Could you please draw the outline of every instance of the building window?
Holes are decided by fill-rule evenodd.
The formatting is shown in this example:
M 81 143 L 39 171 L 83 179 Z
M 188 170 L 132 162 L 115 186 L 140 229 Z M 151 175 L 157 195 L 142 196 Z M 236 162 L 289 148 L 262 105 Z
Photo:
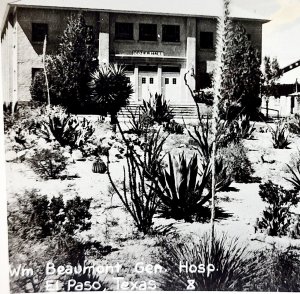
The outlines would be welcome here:
M 165 42 L 180 42 L 180 26 L 178 25 L 162 25 L 162 41 Z
M 200 48 L 203 49 L 212 49 L 214 48 L 213 33 L 214 32 L 200 32 Z
M 169 78 L 165 78 L 165 84 L 169 84 Z
M 248 33 L 247 35 L 248 41 L 251 41 L 251 34 Z
M 34 80 L 34 79 L 38 73 L 42 73 L 43 69 L 41 68 L 32 68 L 32 72 L 31 70 L 32 76 L 32 80 Z
M 150 78 L 149 83 L 152 84 L 154 83 L 154 79 L 152 78 Z
M 140 24 L 139 27 L 139 40 L 144 41 L 157 41 L 157 25 L 155 24 Z
M 177 80 L 176 82 L 176 78 L 173 78 L 172 82 L 174 83 L 172 84 L 176 84 Z
M 133 23 L 122 23 L 116 22 L 115 25 L 115 39 L 120 40 L 133 40 Z
M 48 24 L 42 23 L 32 23 L 32 41 L 35 42 L 43 42 L 45 38 L 45 36 L 48 36 Z
M 142 77 L 142 84 L 146 84 L 146 78 L 144 77 Z

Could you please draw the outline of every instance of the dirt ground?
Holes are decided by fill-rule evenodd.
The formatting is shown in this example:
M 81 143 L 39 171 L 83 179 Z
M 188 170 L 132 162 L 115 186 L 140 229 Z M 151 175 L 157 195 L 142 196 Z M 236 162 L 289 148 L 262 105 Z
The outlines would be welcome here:
M 158 241 L 156 237 L 146 237 L 136 234 L 131 218 L 123 208 L 118 196 L 112 192 L 107 174 L 98 174 L 92 172 L 93 160 L 77 161 L 68 166 L 68 175 L 76 175 L 80 177 L 62 180 L 42 180 L 35 174 L 25 162 L 6 162 L 7 188 L 8 203 L 13 203 L 16 193 L 22 194 L 25 190 L 34 188 L 40 190 L 40 193 L 50 197 L 62 194 L 65 200 L 69 199 L 77 195 L 83 198 L 92 198 L 91 210 L 92 216 L 92 226 L 90 230 L 81 234 L 81 238 L 100 241 L 104 245 L 109 245 L 117 249 L 100 260 L 94 261 L 98 264 L 113 264 L 117 262 L 124 264 L 120 276 L 124 276 L 129 281 L 138 281 L 156 279 L 154 275 L 143 273 L 139 274 L 133 271 L 135 264 L 140 261 L 153 264 L 157 263 L 159 259 Z M 216 204 L 232 215 L 226 219 L 219 220 L 216 224 L 217 232 L 225 232 L 233 236 L 238 236 L 241 242 L 249 245 L 252 250 L 266 245 L 256 240 L 251 240 L 254 232 L 253 226 L 256 219 L 260 217 L 265 205 L 258 194 L 259 188 L 259 183 L 240 184 L 232 183 L 234 191 L 218 193 Z M 286 164 L 290 163 L 293 154 L 297 154 L 297 147 L 300 143 L 300 138 L 292 135 L 290 149 L 279 150 L 272 147 L 271 132 L 263 133 L 256 131 L 253 140 L 244 140 L 244 145 L 248 150 L 248 156 L 254 168 L 254 176 L 262 178 L 262 182 L 270 180 L 287 188 L 292 188 L 285 178 L 291 176 L 287 173 Z M 183 237 L 190 234 L 199 235 L 209 230 L 209 224 L 197 223 L 188 223 L 181 221 L 170 220 L 156 217 L 155 226 L 173 223 L 179 234 Z M 165 145 L 165 150 L 175 154 L 184 151 L 190 154 L 194 152 L 189 143 L 189 135 L 169 135 Z M 111 164 L 111 172 L 114 179 L 122 180 L 123 174 L 122 167 L 125 163 L 125 159 L 119 159 Z M 116 281 L 113 274 L 108 274 L 103 277 L 108 284 L 110 289 L 116 290 Z M 98 130 L 98 136 L 105 135 L 106 129 Z M 300 207 L 295 210 L 300 213 Z

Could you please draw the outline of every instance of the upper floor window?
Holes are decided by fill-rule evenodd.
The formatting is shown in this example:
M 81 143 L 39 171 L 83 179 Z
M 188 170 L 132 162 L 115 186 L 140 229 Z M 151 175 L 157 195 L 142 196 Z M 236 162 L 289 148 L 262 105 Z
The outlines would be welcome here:
M 133 23 L 124 23 L 116 22 L 115 25 L 115 39 L 120 40 L 133 40 Z
M 200 32 L 200 48 L 203 49 L 213 49 L 214 47 L 213 32 Z
M 146 41 L 157 41 L 157 25 L 155 24 L 140 24 L 139 27 L 139 40 Z
M 180 42 L 180 26 L 178 25 L 162 25 L 162 41 L 165 42 Z
M 43 42 L 45 38 L 45 36 L 48 36 L 48 24 L 42 23 L 32 23 L 32 41 L 35 42 Z

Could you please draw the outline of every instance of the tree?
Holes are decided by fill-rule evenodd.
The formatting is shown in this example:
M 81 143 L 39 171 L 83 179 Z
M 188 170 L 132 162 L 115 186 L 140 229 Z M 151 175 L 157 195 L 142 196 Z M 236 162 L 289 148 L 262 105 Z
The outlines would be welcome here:
M 129 79 L 125 74 L 124 67 L 117 64 L 113 64 L 107 65 L 103 64 L 92 75 L 92 79 L 89 85 L 91 92 L 91 103 L 97 106 L 103 114 L 109 113 L 111 116 L 111 123 L 116 125 L 117 118 L 117 114 L 120 110 L 120 109 L 128 104 L 130 95 L 133 93 L 133 89 Z
M 49 88 L 51 100 L 51 104 L 59 104 L 66 107 L 71 112 L 77 112 L 87 108 L 90 104 L 88 83 L 90 80 L 90 74 L 95 71 L 98 65 L 97 54 L 94 35 L 86 24 L 83 14 L 79 13 L 78 15 L 72 15 L 68 20 L 67 26 L 60 38 L 60 41 L 56 55 L 48 55 L 46 58 L 46 69 L 49 82 Z M 47 101 L 45 78 L 42 73 L 38 73 L 31 86 L 31 95 L 34 100 L 43 101 Z
M 279 64 L 276 58 L 271 59 L 270 57 L 266 56 L 265 55 L 263 62 L 262 76 L 261 83 L 261 93 L 264 98 L 265 96 L 266 102 L 266 106 L 267 110 L 266 115 L 268 119 L 268 109 L 269 97 L 272 96 L 278 96 L 277 81 L 282 75 L 283 74 L 281 68 L 280 70 Z
M 247 36 L 246 31 L 242 25 L 236 24 L 231 21 L 229 25 L 229 29 L 225 31 L 225 51 L 223 55 L 222 82 L 221 92 L 222 100 L 220 104 L 220 108 L 221 114 L 230 120 L 234 119 L 239 113 L 249 114 L 252 119 L 257 115 L 261 100 L 259 97 L 260 91 L 260 80 L 261 76 L 260 65 L 260 58 L 258 52 L 252 45 Z

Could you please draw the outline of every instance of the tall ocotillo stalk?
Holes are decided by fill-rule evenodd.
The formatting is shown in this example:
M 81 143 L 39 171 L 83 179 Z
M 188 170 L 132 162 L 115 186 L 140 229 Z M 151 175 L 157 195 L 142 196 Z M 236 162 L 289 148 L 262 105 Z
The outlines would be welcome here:
M 216 149 L 217 128 L 219 116 L 219 105 L 221 98 L 222 76 L 222 72 L 224 57 L 226 53 L 226 31 L 229 27 L 229 8 L 230 0 L 223 0 L 223 9 L 222 16 L 218 20 L 217 34 L 216 55 L 216 66 L 214 71 L 213 80 L 213 86 L 214 98 L 213 102 L 212 123 L 212 132 L 213 142 L 211 158 L 212 170 L 212 188 L 211 211 L 211 225 L 210 248 L 211 253 L 214 240 L 215 230 L 214 226 L 215 220 L 215 198 L 216 190 L 215 192 L 216 174 Z
M 45 37 L 43 45 L 43 68 L 45 77 L 45 81 L 46 85 L 47 93 L 48 106 L 50 106 L 50 94 L 48 80 L 46 69 L 45 59 L 46 53 L 47 39 L 47 35 L 45 35 Z

